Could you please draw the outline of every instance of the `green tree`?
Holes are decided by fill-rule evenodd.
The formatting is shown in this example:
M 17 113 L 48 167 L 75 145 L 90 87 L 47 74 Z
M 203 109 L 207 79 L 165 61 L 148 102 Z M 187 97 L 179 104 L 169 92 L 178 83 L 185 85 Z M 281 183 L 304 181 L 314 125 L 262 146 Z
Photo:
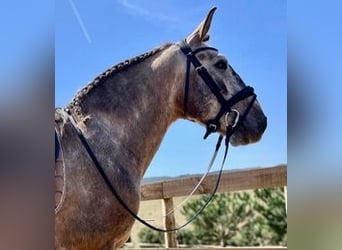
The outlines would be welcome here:
M 197 244 L 198 243 L 196 239 L 196 238 L 191 230 L 183 229 L 176 232 L 177 238 L 177 240 L 178 244 L 187 245 L 185 246 L 190 247 Z
M 250 202 L 250 194 L 245 192 L 246 193 L 232 193 L 224 194 L 226 193 L 217 194 L 211 203 L 193 223 L 194 235 L 200 244 L 219 244 L 220 246 L 233 245 L 238 245 L 234 238 L 253 218 L 252 204 Z M 203 200 L 207 199 L 208 195 L 203 198 L 197 199 L 190 202 L 183 206 L 183 213 L 187 219 L 190 219 L 199 209 L 202 205 Z
M 269 234 L 264 237 L 267 241 L 266 244 L 273 245 L 286 245 L 287 239 L 287 220 L 285 204 L 285 199 L 284 192 L 283 188 L 271 188 L 267 189 L 263 189 L 255 190 L 254 192 L 256 199 L 255 198 L 254 209 L 258 212 L 260 216 L 260 220 L 264 220 L 263 222 Z
M 214 244 L 222 246 L 230 245 L 237 246 L 279 245 L 286 245 L 287 236 L 287 229 L 285 205 L 284 193 L 282 188 L 276 188 L 272 189 L 266 189 L 244 192 L 222 194 L 217 194 L 211 203 L 193 223 L 194 235 L 200 244 Z M 203 201 L 209 197 L 207 196 L 191 201 L 184 206 L 182 213 L 189 219 L 198 211 Z
M 164 234 L 161 232 L 153 230 L 149 228 L 142 228 L 138 234 L 138 236 L 140 240 L 140 242 L 147 243 L 160 244 L 164 244 Z
M 149 228 L 143 228 L 138 234 L 138 236 L 140 240 L 140 242 L 146 243 L 159 244 L 164 244 L 165 239 L 164 238 L 164 233 L 153 230 Z M 197 244 L 196 238 L 194 236 L 192 230 L 183 229 L 176 232 L 176 236 L 177 238 L 178 244 L 183 244 L 189 246 L 193 246 L 191 245 Z

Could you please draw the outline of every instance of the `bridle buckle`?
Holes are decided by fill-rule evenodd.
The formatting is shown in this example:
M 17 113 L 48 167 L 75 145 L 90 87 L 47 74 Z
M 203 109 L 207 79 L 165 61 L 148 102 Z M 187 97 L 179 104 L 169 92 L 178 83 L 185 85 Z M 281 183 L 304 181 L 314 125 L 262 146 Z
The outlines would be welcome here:
M 212 131 L 216 131 L 217 129 L 217 125 L 212 123 L 208 124 L 209 129 Z
M 226 127 L 231 126 L 233 128 L 237 125 L 240 117 L 240 115 L 239 111 L 235 109 L 231 109 L 231 111 L 228 111 L 225 115 L 224 120 Z M 235 113 L 234 119 L 232 120 L 229 117 L 229 116 L 231 113 Z M 232 121 L 233 121 L 232 125 L 231 122 Z
M 205 69 L 203 65 L 201 65 L 197 67 L 194 69 L 198 72 Z

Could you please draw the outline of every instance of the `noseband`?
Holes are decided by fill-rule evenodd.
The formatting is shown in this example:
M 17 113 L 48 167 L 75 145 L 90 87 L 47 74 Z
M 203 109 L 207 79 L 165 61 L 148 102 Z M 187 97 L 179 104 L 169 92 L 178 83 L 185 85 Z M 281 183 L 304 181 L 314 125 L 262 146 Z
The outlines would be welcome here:
M 256 95 L 253 88 L 249 86 L 245 87 L 227 100 L 225 98 L 221 93 L 221 90 L 218 85 L 209 73 L 207 69 L 203 66 L 196 56 L 200 52 L 207 50 L 218 51 L 216 48 L 210 47 L 201 47 L 195 50 L 192 50 L 189 44 L 184 40 L 179 43 L 180 49 L 184 54 L 187 58 L 187 65 L 185 83 L 184 97 L 183 108 L 185 114 L 187 114 L 188 99 L 190 82 L 190 72 L 191 64 L 194 66 L 195 70 L 215 96 L 219 103 L 220 103 L 221 107 L 217 115 L 206 123 L 206 132 L 203 139 L 205 139 L 212 133 L 217 131 L 220 127 L 220 120 L 225 114 L 225 124 L 227 128 L 229 125 L 233 128 L 229 130 L 227 129 L 226 139 L 226 143 L 228 143 L 231 136 L 236 129 L 245 119 L 251 108 L 256 98 Z M 232 109 L 232 106 L 252 95 L 252 99 L 241 117 L 240 114 L 236 109 Z M 229 115 L 234 112 L 234 119 L 233 123 L 229 124 Z

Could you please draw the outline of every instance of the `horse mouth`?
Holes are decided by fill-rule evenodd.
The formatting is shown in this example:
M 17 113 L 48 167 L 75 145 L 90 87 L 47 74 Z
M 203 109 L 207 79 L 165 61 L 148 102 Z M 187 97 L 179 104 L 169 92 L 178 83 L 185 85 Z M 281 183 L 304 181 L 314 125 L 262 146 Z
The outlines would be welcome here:
M 264 132 L 267 126 L 267 121 L 266 116 L 262 121 L 258 123 L 258 125 L 254 128 L 247 127 L 245 123 L 242 123 L 239 127 L 233 134 L 231 137 L 230 141 L 231 145 L 235 146 L 246 145 L 258 142 L 261 139 Z

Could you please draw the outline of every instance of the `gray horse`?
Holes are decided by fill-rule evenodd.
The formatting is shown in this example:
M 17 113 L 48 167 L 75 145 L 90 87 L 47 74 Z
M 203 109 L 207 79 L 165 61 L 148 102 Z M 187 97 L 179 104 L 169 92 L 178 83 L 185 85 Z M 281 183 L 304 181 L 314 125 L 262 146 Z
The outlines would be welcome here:
M 152 51 L 119 64 L 109 69 L 97 77 L 88 85 L 79 91 L 71 103 L 64 109 L 57 109 L 55 115 L 56 126 L 58 129 L 64 168 L 59 164 L 56 179 L 56 188 L 59 195 L 56 201 L 55 238 L 56 249 L 117 249 L 128 239 L 134 220 L 111 193 L 79 138 L 70 120 L 73 120 L 86 139 L 103 168 L 110 182 L 133 212 L 138 213 L 140 198 L 140 183 L 170 124 L 180 118 L 191 120 L 204 125 L 220 111 L 221 105 L 215 96 L 192 66 L 189 70 L 189 86 L 187 92 L 187 109 L 184 113 L 185 78 L 187 66 L 187 59 L 178 44 L 166 44 Z M 226 58 L 214 50 L 204 50 L 196 54 L 198 59 L 218 85 L 223 96 L 228 99 L 245 87 L 244 83 L 227 62 Z M 259 141 L 266 127 L 266 118 L 256 100 L 246 118 L 231 137 L 231 145 L 243 145 Z M 197 29 L 186 38 L 186 42 L 193 50 L 207 46 L 208 34 L 215 7 L 200 24 Z M 234 108 L 242 113 L 250 103 L 248 97 L 234 104 Z M 219 120 L 220 124 L 218 132 L 224 134 L 226 129 L 223 115 Z

